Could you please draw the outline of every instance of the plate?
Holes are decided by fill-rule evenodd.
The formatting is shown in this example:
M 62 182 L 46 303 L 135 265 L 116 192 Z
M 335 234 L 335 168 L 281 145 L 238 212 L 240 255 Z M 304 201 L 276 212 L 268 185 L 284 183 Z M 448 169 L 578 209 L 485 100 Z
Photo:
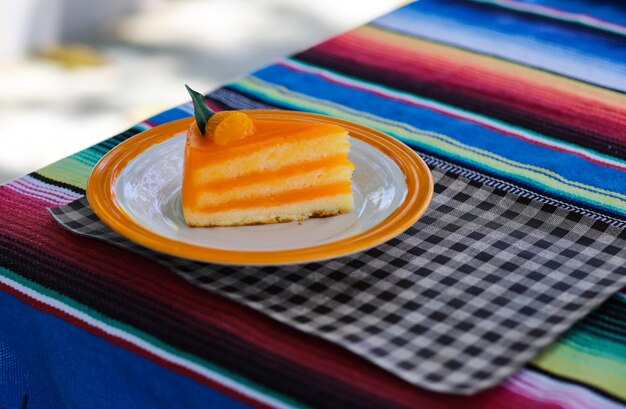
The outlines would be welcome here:
M 350 160 L 355 164 L 352 187 L 355 195 L 355 211 L 348 214 L 328 218 L 310 219 L 300 223 L 287 223 L 253 226 L 200 228 L 189 228 L 183 219 L 181 201 L 182 166 L 186 132 L 193 118 L 185 118 L 149 129 L 122 143 L 105 155 L 93 169 L 87 184 L 87 198 L 93 210 L 101 220 L 118 233 L 148 248 L 172 255 L 200 261 L 224 264 L 251 265 L 277 265 L 318 261 L 359 252 L 391 239 L 408 228 L 423 214 L 431 200 L 433 189 L 432 176 L 427 166 L 413 150 L 390 136 L 359 124 L 320 115 L 300 112 L 269 110 L 250 110 L 245 112 L 255 119 L 273 119 L 322 122 L 337 124 L 348 130 L 351 140 Z

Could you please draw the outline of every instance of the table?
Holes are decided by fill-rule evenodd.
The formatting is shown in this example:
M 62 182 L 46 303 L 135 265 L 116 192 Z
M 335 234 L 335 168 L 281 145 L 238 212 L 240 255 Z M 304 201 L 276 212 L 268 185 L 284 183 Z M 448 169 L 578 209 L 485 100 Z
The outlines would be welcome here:
M 617 292 L 501 385 L 468 396 L 433 392 L 411 384 L 332 342 L 296 330 L 242 304 L 188 283 L 159 263 L 105 242 L 83 238 L 60 228 L 45 210 L 81 198 L 91 168 L 110 148 L 150 127 L 189 115 L 189 103 L 161 113 L 108 140 L 0 187 L 0 407 L 81 407 L 443 407 L 626 407 L 626 291 Z M 626 240 L 625 114 L 626 90 L 626 9 L 616 3 L 601 6 L 589 1 L 544 0 L 540 2 L 504 0 L 452 1 L 422 0 L 229 84 L 207 95 L 212 108 L 278 108 L 311 111 L 359 121 L 404 140 L 430 161 L 428 165 L 464 177 L 473 184 L 520 197 L 519 201 L 566 209 L 571 218 L 613 228 L 614 236 Z M 626 261 L 624 248 L 606 246 L 604 256 Z M 578 239 L 581 245 L 591 244 L 597 236 Z M 615 271 L 626 276 L 623 262 Z

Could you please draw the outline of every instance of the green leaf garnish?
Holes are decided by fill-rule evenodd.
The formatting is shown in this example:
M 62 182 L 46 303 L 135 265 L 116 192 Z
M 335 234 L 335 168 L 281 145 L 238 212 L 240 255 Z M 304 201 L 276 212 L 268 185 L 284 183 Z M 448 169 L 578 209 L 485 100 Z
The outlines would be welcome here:
M 201 134 L 205 135 L 206 125 L 211 116 L 212 116 L 216 113 L 207 106 L 205 99 L 203 95 L 193 90 L 187 85 L 185 86 L 192 99 L 194 108 L 194 115 L 199 129 Z

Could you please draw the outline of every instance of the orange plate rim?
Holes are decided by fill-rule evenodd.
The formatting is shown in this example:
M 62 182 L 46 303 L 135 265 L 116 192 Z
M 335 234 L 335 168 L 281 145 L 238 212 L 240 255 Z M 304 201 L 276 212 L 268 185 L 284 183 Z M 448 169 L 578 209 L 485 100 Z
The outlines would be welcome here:
M 283 265 L 318 261 L 347 255 L 366 250 L 391 239 L 406 230 L 422 216 L 431 201 L 434 187 L 432 175 L 426 164 L 412 149 L 393 137 L 368 127 L 352 122 L 318 114 L 277 110 L 245 110 L 252 118 L 307 121 L 331 123 L 344 127 L 350 135 L 382 151 L 395 162 L 405 176 L 407 191 L 405 199 L 392 214 L 376 226 L 352 236 L 335 241 L 302 248 L 265 251 L 244 251 L 206 247 L 182 242 L 158 234 L 144 227 L 126 213 L 116 199 L 115 186 L 117 178 L 129 162 L 148 148 L 187 130 L 193 118 L 189 117 L 173 121 L 147 130 L 125 141 L 108 152 L 94 167 L 87 184 L 87 199 L 93 211 L 106 224 L 115 231 L 129 239 L 148 248 L 164 253 L 193 260 L 222 264 L 245 265 Z

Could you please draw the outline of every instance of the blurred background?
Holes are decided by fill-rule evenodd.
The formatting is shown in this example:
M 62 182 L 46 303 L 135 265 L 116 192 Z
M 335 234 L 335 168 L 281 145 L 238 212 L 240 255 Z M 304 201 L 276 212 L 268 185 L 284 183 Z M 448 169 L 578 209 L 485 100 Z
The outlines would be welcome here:
M 30 172 L 115 134 L 160 111 L 189 100 L 183 85 L 187 83 L 198 90 L 207 91 L 281 57 L 364 23 L 406 2 L 400 0 L 55 0 L 0 0 L 0 183 Z

